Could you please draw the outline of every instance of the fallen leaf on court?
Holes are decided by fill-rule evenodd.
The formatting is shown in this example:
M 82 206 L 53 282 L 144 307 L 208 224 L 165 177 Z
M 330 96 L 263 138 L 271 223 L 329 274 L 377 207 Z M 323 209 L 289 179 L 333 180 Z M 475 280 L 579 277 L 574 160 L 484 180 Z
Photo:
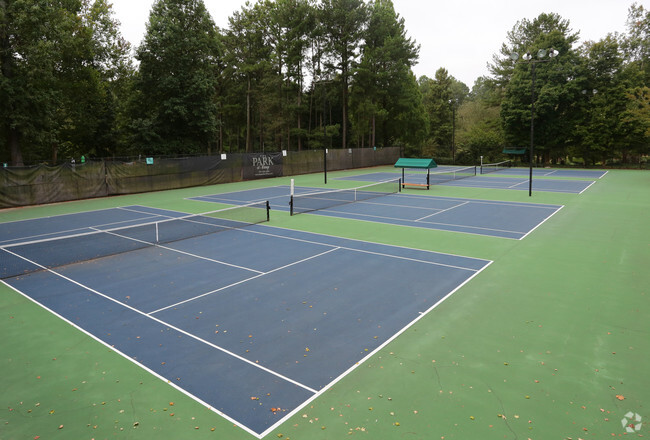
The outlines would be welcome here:
M 622 395 L 616 395 L 616 398 L 619 400 L 623 400 L 626 398 Z

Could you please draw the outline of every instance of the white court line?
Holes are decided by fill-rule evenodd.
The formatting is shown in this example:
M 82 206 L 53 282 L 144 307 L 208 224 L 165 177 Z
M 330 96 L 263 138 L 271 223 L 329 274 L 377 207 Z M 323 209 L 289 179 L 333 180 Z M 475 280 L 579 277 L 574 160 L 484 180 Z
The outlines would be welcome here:
M 159 309 L 148 313 L 150 315 L 172 308 L 185 303 L 193 301 L 198 299 L 229 288 L 263 276 L 267 275 L 303 262 L 316 258 L 334 251 L 341 248 L 333 248 L 326 251 L 288 264 L 274 269 L 267 272 L 261 272 L 257 275 L 220 288 L 194 297 Z
M 468 201 L 459 204 L 446 209 L 444 209 L 426 216 L 413 220 L 416 222 L 418 222 L 431 217 L 439 214 L 465 205 L 471 203 Z
M 597 182 L 596 181 L 592 181 L 591 184 L 590 184 L 580 192 L 578 193 L 579 195 L 583 193 L 593 185 Z
M 474 272 L 469 278 L 444 297 L 401 330 L 392 336 L 380 346 L 371 352 L 342 374 L 319 391 L 293 380 L 258 364 L 248 360 L 210 342 L 182 330 L 160 319 L 154 317 L 69 278 L 53 270 L 47 271 L 104 298 L 190 337 L 200 342 L 234 357 L 306 390 L 312 393 L 313 397 L 306 400 L 299 406 L 261 434 L 255 432 L 238 421 L 216 409 L 212 408 L 210 404 L 203 401 L 142 364 L 126 355 L 80 327 L 21 292 L 18 292 L 45 309 L 49 311 L 104 345 L 177 389 L 257 438 L 261 439 L 277 426 L 335 384 L 386 345 L 393 340 L 457 290 L 468 282 L 475 276 L 491 264 L 491 261 L 467 257 L 460 257 L 469 260 L 483 261 L 484 265 L 479 269 L 473 269 L 420 260 L 358 249 L 337 246 L 329 244 L 280 235 L 247 230 L 245 228 L 239 231 L 254 233 L 331 247 L 328 251 L 318 254 L 323 255 L 338 249 L 344 249 L 372 254 L 383 255 L 390 257 L 462 269 Z M 378 246 L 411 249 L 400 246 L 378 244 Z M 21 256 L 15 255 L 46 270 L 46 268 Z M 418 251 L 440 255 L 452 255 L 429 251 Z M 342 238 L 343 240 L 361 242 L 366 241 Z M 328 235 L 309 233 L 313 235 Z
M 429 253 L 439 255 L 443 255 L 470 260 L 481 261 L 487 261 L 487 260 L 448 253 L 411 248 L 403 246 L 372 242 L 364 240 L 353 239 L 349 238 L 320 233 L 299 231 L 294 230 L 287 228 L 283 228 L 276 226 L 271 226 L 257 225 L 270 228 L 306 233 L 312 235 L 316 235 L 349 241 L 353 241 L 388 247 L 391 247 Z M 363 250 L 335 245 L 293 237 L 289 237 L 265 232 L 251 230 L 248 228 L 243 228 L 239 231 L 250 233 L 297 241 L 331 247 L 339 247 L 343 249 L 362 251 Z M 431 261 L 421 260 L 414 260 L 442 266 L 454 267 L 456 266 Z M 398 256 L 387 254 L 396 258 L 404 258 Z M 469 270 L 473 270 L 475 269 L 465 268 Z M 382 224 L 387 224 L 383 222 L 379 222 Z
M 99 338 L 63 316 L 44 305 L 12 286 L 8 284 L 2 279 L 0 282 L 33 303 L 54 315 L 71 326 L 109 349 L 109 352 L 114 352 L 128 361 L 143 369 L 155 377 L 176 389 L 176 390 L 193 399 L 215 413 L 254 436 L 261 439 L 257 433 L 226 414 L 215 408 L 209 404 L 163 376 L 148 367 L 122 352 L 118 349 Z
M 529 183 L 529 180 L 526 180 L 519 182 L 513 185 L 508 186 L 505 188 L 509 189 L 514 188 L 523 184 Z
M 146 220 L 160 216 L 156 214 L 147 213 L 147 217 L 140 217 L 132 219 L 119 221 L 84 227 L 40 234 L 17 238 L 5 241 L 4 240 L 0 246 L 4 244 L 14 246 L 36 241 L 49 239 L 53 240 L 60 239 L 69 238 L 71 233 L 83 234 L 86 231 L 95 227 L 108 227 L 136 221 Z M 32 219 L 20 220 L 12 222 L 2 223 L 2 225 L 21 222 L 28 222 L 31 220 L 59 217 L 60 216 L 54 216 L 50 217 L 43 217 Z M 63 215 L 72 215 L 83 214 L 87 212 L 94 212 L 105 211 L 103 210 L 97 210 Z M 119 207 L 117 208 L 106 208 L 109 209 L 124 209 Z M 69 234 L 67 235 L 57 235 L 59 234 Z M 139 226 L 136 224 L 132 226 Z M 137 212 L 141 214 L 143 212 Z
M 414 220 L 399 218 L 395 218 L 366 214 L 354 213 L 354 214 L 343 211 L 337 211 L 333 209 L 329 209 L 326 211 L 332 211 L 341 214 L 346 214 L 346 216 L 339 217 L 351 220 L 355 220 L 383 224 L 387 224 L 400 227 L 424 229 L 431 230 L 437 230 L 447 232 L 486 236 L 498 238 L 512 239 L 514 238 L 508 237 L 496 236 L 478 232 L 471 232 L 459 230 L 441 229 L 420 225 L 436 225 L 469 229 L 517 234 L 522 234 L 525 232 L 482 227 L 457 224 L 453 224 L 438 222 L 420 222 L 416 225 L 401 224 L 375 220 L 374 219 L 394 220 L 402 222 L 410 222 L 415 223 Z M 368 217 L 368 219 L 357 218 L 359 217 Z M 316 212 L 315 215 L 323 215 Z
M 443 302 L 493 263 L 490 260 L 486 265 L 443 297 L 413 320 L 365 356 L 336 378 L 326 385 L 321 388 L 317 393 L 290 412 L 277 422 L 268 428 L 258 436 L 259 440 L 270 433 L 287 420 L 299 412 L 317 398 L 332 388 L 337 383 L 343 379 L 389 344 L 436 308 Z
M 563 208 L 565 208 L 563 204 L 561 207 L 556 210 L 543 220 L 540 223 L 519 239 L 519 240 L 523 240 L 525 238 L 538 228 Z
M 41 268 L 46 271 L 55 275 L 96 295 L 100 296 L 106 299 L 132 311 L 167 327 L 177 331 L 197 341 L 209 346 L 257 368 L 311 392 L 315 393 L 316 391 L 309 387 L 257 363 L 249 360 L 237 354 L 217 345 L 162 320 L 152 316 L 134 307 L 124 303 L 81 283 L 74 280 L 66 276 L 24 257 L 5 249 L 9 253 Z

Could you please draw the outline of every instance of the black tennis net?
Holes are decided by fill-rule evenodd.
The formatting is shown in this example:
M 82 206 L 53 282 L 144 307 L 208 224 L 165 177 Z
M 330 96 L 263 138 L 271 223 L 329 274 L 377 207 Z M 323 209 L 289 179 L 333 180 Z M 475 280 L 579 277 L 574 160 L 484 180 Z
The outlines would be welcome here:
M 399 178 L 362 186 L 350 189 L 342 189 L 296 195 L 292 195 L 290 201 L 290 211 L 291 215 L 324 209 L 330 208 L 350 203 L 367 200 L 387 195 L 398 193 L 401 187 Z
M 151 246 L 162 245 L 182 240 L 244 227 L 269 220 L 269 205 L 268 200 L 200 214 L 195 214 L 125 227 L 105 229 L 88 228 L 92 231 L 71 235 L 4 245 L 0 247 L 0 279 L 10 278 L 37 271 L 59 267 L 146 248 Z
M 510 160 L 506 160 L 508 161 L 504 161 L 496 163 L 486 164 L 482 164 L 480 167 L 480 172 L 481 174 L 485 174 L 509 168 L 512 166 Z
M 429 178 L 429 183 L 433 185 L 466 178 L 476 176 L 476 166 L 470 166 L 472 167 L 458 168 L 447 171 L 442 171 L 434 172 L 430 173 Z

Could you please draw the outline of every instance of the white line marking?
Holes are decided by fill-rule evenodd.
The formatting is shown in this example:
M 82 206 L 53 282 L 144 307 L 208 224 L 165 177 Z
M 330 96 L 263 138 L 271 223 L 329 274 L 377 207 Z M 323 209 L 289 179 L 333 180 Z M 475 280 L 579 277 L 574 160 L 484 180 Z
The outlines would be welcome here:
M 306 261 L 322 256 L 326 254 L 334 251 L 341 248 L 334 248 L 326 251 L 280 267 L 274 269 L 265 273 L 261 272 L 257 275 L 208 292 L 202 294 L 185 300 L 147 313 L 149 315 L 151 315 L 177 306 L 224 290 L 246 282 L 269 274 Z
M 459 230 L 445 229 L 441 229 L 433 227 L 393 223 L 389 223 L 373 220 L 358 218 L 359 217 L 368 217 L 371 219 L 377 219 L 394 220 L 402 222 L 416 222 L 413 220 L 398 218 L 393 218 L 368 214 L 350 213 L 343 211 L 339 211 L 332 209 L 328 209 L 327 212 L 334 212 L 346 215 L 338 217 L 350 220 L 355 220 L 375 223 L 388 224 L 393 226 L 406 227 L 457 233 L 470 234 L 493 237 L 500 238 L 510 238 L 497 235 Z M 437 222 L 419 222 L 419 224 L 428 225 L 437 225 L 461 228 L 517 234 L 523 234 L 523 232 L 475 226 Z M 310 214 L 326 216 L 326 214 L 319 214 L 320 210 Z
M 590 184 L 580 192 L 578 193 L 579 195 L 586 191 L 588 189 L 593 185 L 597 182 L 596 181 L 592 181 L 591 184 Z
M 298 386 L 311 392 L 317 392 L 309 387 L 285 376 L 259 364 L 249 360 L 230 351 L 190 333 L 162 320 L 152 316 L 136 308 L 115 299 L 92 288 L 76 281 L 66 276 L 19 255 L 5 249 L 6 251 L 47 271 L 71 283 L 89 291 L 119 305 L 150 319 L 166 326 L 207 345 L 223 352 L 237 359 L 293 384 Z
M 426 219 L 441 213 L 444 212 L 463 206 L 470 203 L 471 202 L 467 201 L 459 204 L 446 209 L 444 209 L 426 216 L 413 220 L 416 222 Z
M 110 352 L 114 352 L 134 364 L 143 369 L 157 378 L 206 407 L 235 425 L 240 427 L 250 434 L 258 438 L 262 438 L 257 433 L 226 414 L 213 407 L 209 404 L 163 376 L 131 357 L 122 352 L 118 349 L 97 337 L 63 316 L 37 301 L 19 290 L 8 284 L 4 280 L 0 280 L 1 283 L 21 295 L 28 300 L 47 311 L 104 346 L 108 348 Z
M 147 217 L 141 217 L 125 220 L 101 224 L 99 225 L 89 226 L 46 233 L 16 238 L 1 242 L 8 245 L 18 245 L 23 244 L 22 241 L 27 240 L 26 243 L 40 240 L 44 240 L 49 238 L 54 239 L 62 239 L 70 237 L 69 233 L 73 233 L 82 234 L 89 229 L 96 227 L 108 227 L 121 224 L 143 220 L 147 220 L 153 218 L 158 217 L 158 215 L 149 213 Z M 37 220 L 42 218 L 33 219 L 21 220 L 27 222 L 31 220 Z M 65 214 L 68 215 L 84 214 L 82 211 L 82 213 L 70 214 Z M 120 208 L 108 208 L 111 209 L 122 209 Z M 45 219 L 50 217 L 41 217 Z M 69 234 L 67 235 L 58 235 L 60 234 Z M 137 227 L 137 223 L 133 225 Z M 87 211 L 90 212 L 97 212 L 95 211 Z M 8 223 L 3 223 L 4 225 Z
M 443 302 L 493 263 L 490 260 L 486 265 L 466 280 L 451 291 L 425 311 L 421 313 L 413 320 L 381 344 L 367 355 L 358 361 L 347 370 L 329 383 L 321 388 L 317 393 L 290 412 L 277 422 L 262 433 L 259 438 L 263 438 L 291 417 L 296 414 L 308 405 L 314 400 L 332 388 L 336 384 L 385 347 L 437 307 Z
M 522 240 L 525 238 L 553 216 L 563 208 L 564 208 L 564 205 L 563 205 L 543 220 L 536 226 L 533 228 L 527 233 L 518 240 Z

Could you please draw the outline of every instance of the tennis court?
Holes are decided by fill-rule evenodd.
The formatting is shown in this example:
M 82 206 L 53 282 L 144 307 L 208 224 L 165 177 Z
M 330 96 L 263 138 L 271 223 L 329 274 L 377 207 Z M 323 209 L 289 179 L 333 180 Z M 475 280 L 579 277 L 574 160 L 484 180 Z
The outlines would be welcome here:
M 214 231 L 214 215 L 188 217 L 183 213 L 137 205 L 2 224 L 0 230 L 3 265 L 2 282 L 257 437 L 261 438 L 300 408 L 319 395 L 487 267 L 491 261 L 276 228 L 262 223 L 265 214 L 261 207 L 251 208 L 264 213 L 253 220 L 247 211 L 242 227 L 220 227 L 218 233 L 195 232 L 195 223 L 205 223 Z M 183 231 L 155 244 L 144 238 L 154 223 L 157 234 L 172 227 Z M 135 248 L 125 247 L 122 242 L 136 242 Z M 191 232 L 184 231 L 190 222 Z
M 296 187 L 295 208 L 296 212 L 310 212 L 320 215 L 408 227 L 440 230 L 514 239 L 523 239 L 562 208 L 562 205 L 555 205 L 440 197 L 407 193 L 396 194 L 398 188 L 397 183 L 388 182 L 363 187 L 358 190 L 335 190 L 323 192 L 323 188 L 305 187 Z M 290 189 L 287 185 L 274 187 L 197 197 L 192 200 L 231 204 L 245 204 L 264 199 L 269 199 L 273 210 L 288 211 Z M 359 193 L 365 193 L 367 198 L 359 199 Z
M 529 190 L 528 170 L 513 168 L 498 171 L 490 175 L 482 175 L 477 171 L 467 172 L 468 168 L 448 167 L 439 167 L 430 173 L 431 183 L 448 186 L 467 187 L 490 189 Z M 572 180 L 533 178 L 533 191 L 581 194 L 594 184 L 594 180 Z M 354 181 L 377 182 L 398 178 L 400 174 L 393 172 L 376 172 L 342 177 L 337 179 Z M 409 170 L 406 174 L 406 182 L 413 184 L 426 184 L 426 174 L 418 170 Z M 539 171 L 534 172 L 534 177 L 551 176 L 551 170 Z M 554 174 L 553 177 L 568 177 L 570 175 Z M 578 174 L 571 174 L 571 177 L 577 177 L 582 175 Z M 505 173 L 510 177 L 502 177 Z M 580 171 L 575 169 L 574 173 Z
M 600 179 L 606 175 L 608 171 L 598 170 L 576 169 L 564 169 L 542 168 L 533 168 L 533 176 L 536 177 L 571 178 L 586 179 Z M 515 168 L 498 169 L 493 173 L 510 176 L 528 176 L 530 171 L 529 168 L 524 168 L 519 167 Z
M 622 421 L 647 420 L 649 338 L 647 214 L 650 176 L 646 170 L 612 170 L 581 196 L 549 192 L 537 195 L 535 201 L 564 207 L 522 241 L 304 214 L 292 216 L 272 208 L 269 222 L 66 265 L 18 276 L 0 275 L 0 315 L 3 404 L 0 437 L 10 439 L 36 438 L 223 439 L 456 438 L 606 438 L 634 435 Z M 270 202 L 287 210 L 290 177 L 3 210 L 0 214 L 0 255 L 19 248 L 9 245 L 67 235 L 102 235 L 96 231 L 157 222 L 164 237 L 164 222 L 221 206 L 189 199 L 219 194 L 237 200 L 262 200 L 268 184 L 278 196 Z M 530 201 L 522 191 L 482 191 L 481 196 L 504 202 Z M 296 176 L 301 187 L 322 191 L 323 174 Z M 446 186 L 443 194 L 456 201 L 466 196 L 471 190 Z M 358 185 L 334 179 L 360 171 L 332 172 L 330 188 Z M 436 194 L 435 186 L 431 191 L 408 190 L 396 196 L 427 197 Z M 21 250 L 47 264 L 50 252 Z M 419 315 L 436 297 L 445 298 L 434 309 Z M 129 236 L 146 242 L 146 228 Z M 253 242 L 246 237 L 253 233 L 262 236 Z M 636 423 L 643 435 L 648 425 Z M 71 245 L 69 253 L 83 253 Z M 393 171 L 384 167 L 367 171 Z

